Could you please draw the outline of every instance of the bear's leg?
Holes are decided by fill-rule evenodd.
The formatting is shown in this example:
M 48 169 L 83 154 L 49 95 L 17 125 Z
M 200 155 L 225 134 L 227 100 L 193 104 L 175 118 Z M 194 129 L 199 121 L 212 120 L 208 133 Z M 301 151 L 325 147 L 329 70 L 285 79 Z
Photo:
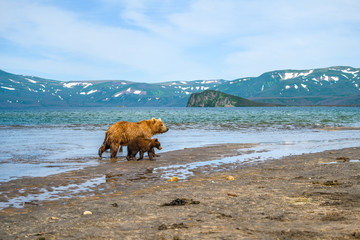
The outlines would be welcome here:
M 144 151 L 140 150 L 140 157 L 136 160 L 140 160 L 143 159 L 144 155 Z
M 153 157 L 160 157 L 160 154 L 156 154 L 155 152 L 155 148 L 152 148 L 152 151 L 151 151 L 153 155 Z
M 136 156 L 137 152 L 134 152 L 130 150 L 130 152 L 128 149 L 128 154 L 126 158 L 128 161 L 132 160 L 136 160 Z
M 108 148 L 109 150 L 109 146 L 105 143 L 103 143 L 99 149 L 98 153 L 100 158 L 102 158 L 102 153 L 106 151 Z
M 118 149 L 120 145 L 120 143 L 112 143 L 110 146 L 111 158 L 116 158 Z
M 133 152 L 131 157 L 133 160 L 137 160 L 136 157 L 136 156 L 139 151 L 134 151 L 136 152 Z
M 106 145 L 102 144 L 98 151 L 98 154 L 100 158 L 102 158 L 102 154 L 105 150 L 105 146 Z
M 151 161 L 154 160 L 153 158 L 155 154 L 150 150 L 149 152 L 148 150 L 148 156 Z
M 128 161 L 133 160 L 134 159 L 134 155 L 132 154 L 128 154 L 126 158 Z
M 149 149 L 151 150 L 148 151 L 148 156 L 150 160 L 154 160 L 154 159 L 156 156 L 154 148 L 153 147 Z
M 160 155 L 159 154 L 155 154 L 155 148 L 152 148 L 151 152 L 152 152 L 153 157 L 160 157 Z
M 119 152 L 123 152 L 123 146 L 121 144 L 120 147 Z

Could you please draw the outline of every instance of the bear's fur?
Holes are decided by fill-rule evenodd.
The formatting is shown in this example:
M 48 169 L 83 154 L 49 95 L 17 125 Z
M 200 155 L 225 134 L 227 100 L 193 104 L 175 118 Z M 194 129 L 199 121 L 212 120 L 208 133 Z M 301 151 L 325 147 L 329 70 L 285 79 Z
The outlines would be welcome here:
M 129 141 L 137 137 L 141 137 L 149 139 L 156 134 L 163 133 L 168 131 L 168 129 L 161 120 L 160 118 L 158 119 L 153 118 L 149 120 L 144 120 L 137 122 L 120 121 L 115 123 L 109 127 L 105 134 L 105 138 L 103 143 L 99 149 L 98 155 L 102 158 L 102 153 L 108 149 L 110 149 L 111 154 L 111 158 L 116 158 L 117 152 L 120 146 L 126 146 Z
M 143 159 L 145 151 L 146 152 L 148 152 L 149 159 L 152 160 L 155 155 L 154 147 L 160 150 L 162 149 L 162 148 L 157 138 L 153 139 L 149 139 L 141 137 L 136 137 L 138 138 L 135 138 L 130 141 L 129 142 L 127 146 L 128 153 L 126 159 L 127 157 L 127 160 L 135 159 L 137 153 L 140 152 L 140 157 L 136 160 L 140 160 Z

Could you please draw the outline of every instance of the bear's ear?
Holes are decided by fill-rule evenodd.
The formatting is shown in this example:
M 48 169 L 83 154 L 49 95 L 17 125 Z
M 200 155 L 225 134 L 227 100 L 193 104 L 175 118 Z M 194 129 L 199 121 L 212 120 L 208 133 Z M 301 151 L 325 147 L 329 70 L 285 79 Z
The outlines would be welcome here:
M 152 118 L 152 121 L 155 122 L 157 120 L 154 118 Z
M 156 138 L 153 139 L 154 141 L 158 141 L 158 139 Z
M 162 121 L 160 117 L 158 120 L 161 121 Z

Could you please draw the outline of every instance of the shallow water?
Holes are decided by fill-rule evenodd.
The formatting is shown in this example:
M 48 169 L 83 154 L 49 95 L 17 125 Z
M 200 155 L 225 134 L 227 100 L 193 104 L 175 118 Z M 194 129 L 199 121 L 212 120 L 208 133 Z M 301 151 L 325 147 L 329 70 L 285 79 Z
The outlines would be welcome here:
M 169 178 L 172 176 L 178 176 L 179 179 L 185 179 L 193 175 L 193 171 L 197 168 L 207 166 L 217 167 L 224 164 L 251 162 L 257 162 L 280 158 L 286 156 L 320 152 L 327 150 L 334 150 L 343 148 L 356 147 L 360 147 L 360 131 L 351 131 L 353 130 L 331 132 L 314 130 L 299 130 L 295 131 L 271 131 L 267 132 L 265 131 L 246 138 L 247 141 L 241 141 L 240 139 L 244 140 L 247 134 L 240 134 L 237 142 L 235 138 L 228 141 L 231 143 L 255 143 L 259 145 L 244 151 L 240 148 L 241 155 L 230 157 L 226 157 L 215 160 L 190 163 L 185 165 L 172 165 L 155 169 L 154 172 L 161 171 L 167 172 L 162 176 L 165 178 Z
M 191 163 L 184 166 L 173 165 L 153 170 L 164 172 L 163 178 L 176 175 L 183 179 L 190 177 L 196 168 L 206 166 L 217 166 L 228 163 L 239 163 L 255 161 L 262 161 L 291 155 L 295 155 L 349 147 L 360 147 L 360 130 L 353 130 L 325 131 L 320 129 L 326 127 L 330 129 L 337 127 L 360 128 L 360 108 L 352 107 L 277 107 L 275 108 L 108 108 L 104 109 L 94 108 L 68 109 L 37 109 L 0 111 L 0 183 L 24 177 L 40 177 L 78 169 L 88 166 L 92 166 L 109 161 L 109 152 L 104 153 L 103 160 L 98 159 L 97 152 L 103 140 L 106 129 L 114 122 L 123 120 L 132 121 L 138 121 L 154 117 L 161 118 L 170 129 L 167 133 L 154 136 L 159 139 L 163 148 L 159 153 L 163 152 L 223 143 L 253 143 L 257 146 L 244 152 L 241 155 L 219 159 L 212 161 Z M 11 205 L 18 206 L 27 201 L 52 199 L 63 191 L 69 191 L 75 187 L 70 185 L 48 192 L 44 192 L 14 199 L 6 203 L 1 203 L 0 208 Z M 78 186 L 77 191 L 84 191 L 91 186 L 102 183 L 104 179 L 94 179 L 82 186 Z M 123 152 L 117 155 L 123 159 L 126 153 L 126 147 Z
M 80 168 L 101 163 L 97 156 L 97 151 L 103 140 L 106 129 L 114 122 L 123 120 L 132 121 L 137 121 L 154 117 L 162 119 L 170 129 L 167 133 L 155 136 L 160 140 L 164 151 L 170 151 L 193 147 L 199 147 L 211 144 L 230 143 L 244 143 L 271 144 L 278 147 L 279 151 L 284 155 L 352 146 L 359 146 L 360 131 L 322 131 L 318 128 L 339 126 L 346 127 L 360 127 L 360 108 L 354 107 L 278 107 L 274 108 L 110 108 L 48 109 L 1 110 L 0 127 L 0 182 L 27 176 L 31 177 L 48 175 Z M 126 152 L 126 147 L 123 154 L 119 152 L 119 156 L 124 156 Z M 104 153 L 105 160 L 110 153 Z

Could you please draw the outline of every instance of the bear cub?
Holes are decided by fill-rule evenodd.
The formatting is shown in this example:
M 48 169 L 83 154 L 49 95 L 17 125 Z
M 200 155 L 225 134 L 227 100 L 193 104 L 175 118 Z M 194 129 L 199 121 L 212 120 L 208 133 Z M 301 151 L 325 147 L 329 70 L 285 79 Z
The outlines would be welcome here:
M 149 159 L 152 160 L 156 156 L 155 153 L 154 148 L 161 150 L 162 148 L 157 138 L 153 139 L 150 139 L 142 137 L 139 137 L 135 138 L 130 141 L 129 142 L 127 146 L 128 153 L 126 159 L 128 160 L 135 159 L 136 154 L 140 151 L 140 157 L 136 160 L 142 160 L 144 156 L 144 152 L 148 152 Z

